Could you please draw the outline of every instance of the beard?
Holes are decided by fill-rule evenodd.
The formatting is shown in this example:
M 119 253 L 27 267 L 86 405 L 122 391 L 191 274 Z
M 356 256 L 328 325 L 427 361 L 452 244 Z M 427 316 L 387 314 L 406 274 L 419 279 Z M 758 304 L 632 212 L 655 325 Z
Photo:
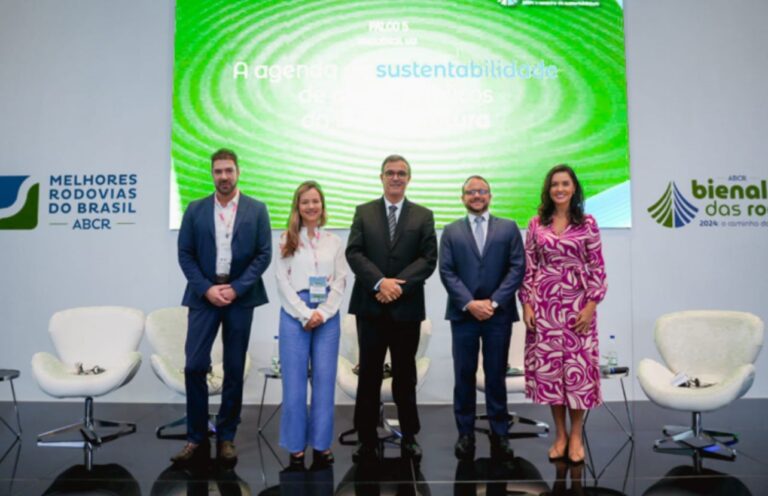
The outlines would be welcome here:
M 477 215 L 481 215 L 482 214 L 488 209 L 489 205 L 488 203 L 483 203 L 481 206 L 477 207 L 471 203 L 470 203 L 466 206 L 469 212 Z
M 221 181 L 216 184 L 216 191 L 220 194 L 224 196 L 231 194 L 235 189 L 237 183 L 230 181 Z

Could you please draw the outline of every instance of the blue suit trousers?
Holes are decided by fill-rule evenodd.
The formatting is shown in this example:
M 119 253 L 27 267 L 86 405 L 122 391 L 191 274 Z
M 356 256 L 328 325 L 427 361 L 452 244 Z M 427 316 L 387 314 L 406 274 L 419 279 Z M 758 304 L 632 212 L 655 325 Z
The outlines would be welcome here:
M 207 439 L 208 427 L 208 394 L 206 376 L 211 366 L 211 351 L 220 323 L 222 327 L 224 381 L 216 429 L 218 441 L 233 441 L 239 424 L 242 406 L 245 360 L 249 342 L 254 307 L 243 307 L 234 303 L 224 307 L 209 306 L 189 308 L 187 337 L 185 345 L 186 362 L 185 367 L 185 379 L 187 407 L 187 438 L 189 442 L 199 444 Z
M 511 336 L 511 323 L 505 319 L 500 321 L 489 320 L 480 322 L 474 319 L 466 319 L 457 321 L 451 321 L 453 362 L 455 383 L 453 397 L 456 424 L 460 435 L 473 435 L 476 415 L 476 373 L 478 365 L 478 355 L 482 343 L 483 365 L 485 381 L 486 410 L 488 415 L 491 432 L 497 435 L 507 435 L 508 421 L 506 378 L 507 362 Z

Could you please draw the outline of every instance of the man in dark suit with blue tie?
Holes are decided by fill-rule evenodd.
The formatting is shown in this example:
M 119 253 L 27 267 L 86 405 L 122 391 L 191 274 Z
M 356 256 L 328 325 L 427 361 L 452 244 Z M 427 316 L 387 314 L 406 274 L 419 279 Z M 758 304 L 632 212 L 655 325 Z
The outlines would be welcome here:
M 416 400 L 416 368 L 415 357 L 418 347 L 421 321 L 425 319 L 424 283 L 434 271 L 437 261 L 437 244 L 432 211 L 405 198 L 405 192 L 411 178 L 411 167 L 401 155 L 389 155 L 382 163 L 380 177 L 385 192 L 382 198 L 357 206 L 350 232 L 346 252 L 348 262 L 356 277 L 350 301 L 349 313 L 356 315 L 360 353 L 359 376 L 354 416 L 354 424 L 361 444 L 353 455 L 355 461 L 373 460 L 379 456 L 377 429 L 384 361 L 387 349 L 391 354 L 393 400 L 397 406 L 401 432 L 401 455 L 419 462 L 422 454 L 415 437 L 420 429 Z
M 189 308 L 187 337 L 185 345 L 185 380 L 187 404 L 187 445 L 171 460 L 177 463 L 187 463 L 208 458 L 211 454 L 208 439 L 208 395 L 206 377 L 209 370 L 211 349 L 220 325 L 224 356 L 224 379 L 221 403 L 217 420 L 217 457 L 226 462 L 234 462 L 237 456 L 234 443 L 242 405 L 244 370 L 254 308 L 268 302 L 263 282 L 261 277 L 271 261 L 271 230 L 267 207 L 262 203 L 241 193 L 236 186 L 240 173 L 236 153 L 222 148 L 211 156 L 211 171 L 215 186 L 215 194 L 190 203 L 184 215 L 178 237 L 178 260 L 187 282 L 182 304 Z
M 507 395 L 505 381 L 512 323 L 519 320 L 514 294 L 522 282 L 525 268 L 525 258 L 521 235 L 515 222 L 490 215 L 488 210 L 492 196 L 488 182 L 480 176 L 470 176 L 462 186 L 462 199 L 468 215 L 446 226 L 440 241 L 440 276 L 448 294 L 446 317 L 451 323 L 455 386 L 454 391 L 454 412 L 459 435 L 455 448 L 457 458 L 467 460 L 474 459 L 475 447 L 474 429 L 476 406 L 476 372 L 481 341 L 486 385 L 486 405 L 491 431 L 491 458 L 510 461 L 514 456 L 508 437 Z

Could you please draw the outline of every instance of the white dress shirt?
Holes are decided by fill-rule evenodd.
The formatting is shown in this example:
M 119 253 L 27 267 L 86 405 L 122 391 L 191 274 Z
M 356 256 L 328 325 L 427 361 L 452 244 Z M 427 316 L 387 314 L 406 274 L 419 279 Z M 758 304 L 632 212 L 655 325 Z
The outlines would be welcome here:
M 385 216 L 388 217 L 389 213 L 389 207 L 393 205 L 397 207 L 395 213 L 396 225 L 399 220 L 403 205 L 405 197 L 404 197 L 397 203 L 392 203 L 384 196 L 385 208 Z
M 239 189 L 234 198 L 224 206 L 220 204 L 215 194 L 214 197 L 214 215 L 215 239 L 217 252 L 216 257 L 216 275 L 229 275 L 230 271 L 232 256 L 231 244 L 237 210 L 240 198 Z
M 310 319 L 313 311 L 296 293 L 309 289 L 309 276 L 325 276 L 330 289 L 326 301 L 318 305 L 317 309 L 322 316 L 324 322 L 338 312 L 344 295 L 348 268 L 345 256 L 345 248 L 341 240 L 337 235 L 322 229 L 317 229 L 313 240 L 309 239 L 306 228 L 302 227 L 299 234 L 299 246 L 292 256 L 283 258 L 279 250 L 277 255 L 276 276 L 279 297 L 283 308 L 289 315 L 305 323 Z M 285 241 L 285 234 L 281 238 L 281 248 Z

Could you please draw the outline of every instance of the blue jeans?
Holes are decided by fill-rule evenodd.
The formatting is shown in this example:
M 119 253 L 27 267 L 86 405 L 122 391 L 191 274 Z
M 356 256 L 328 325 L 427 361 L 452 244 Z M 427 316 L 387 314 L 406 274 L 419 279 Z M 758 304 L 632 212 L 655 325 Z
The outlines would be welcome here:
M 280 426 L 280 446 L 292 453 L 304 451 L 308 444 L 318 451 L 324 451 L 330 448 L 333 436 L 334 414 L 334 398 L 340 335 L 340 319 L 338 313 L 321 325 L 310 331 L 304 330 L 302 324 L 281 309 L 279 328 L 279 349 L 282 377 L 283 402 Z M 311 403 L 308 413 L 307 404 L 307 373 L 310 363 L 312 391 Z M 318 304 L 310 304 L 308 290 L 297 293 L 310 308 L 316 308 Z

